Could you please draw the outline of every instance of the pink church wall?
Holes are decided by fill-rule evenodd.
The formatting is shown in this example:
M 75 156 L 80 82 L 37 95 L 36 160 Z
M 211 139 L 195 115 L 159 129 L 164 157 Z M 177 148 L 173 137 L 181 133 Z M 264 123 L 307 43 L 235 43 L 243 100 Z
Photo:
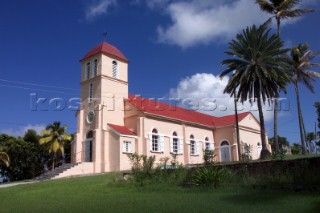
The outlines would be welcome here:
M 114 133 L 111 131 L 109 131 L 109 141 L 108 139 L 109 145 L 109 170 L 112 171 L 119 171 L 120 169 L 120 151 L 119 136 L 118 136 Z
M 132 152 L 130 153 L 136 153 L 136 139 L 134 138 L 123 136 L 121 136 L 119 142 L 120 140 L 120 160 L 121 164 L 120 166 L 120 170 L 130 170 L 132 165 L 131 164 L 130 159 L 129 161 L 128 155 L 129 153 L 124 152 L 123 147 L 123 142 L 126 141 L 131 142 Z

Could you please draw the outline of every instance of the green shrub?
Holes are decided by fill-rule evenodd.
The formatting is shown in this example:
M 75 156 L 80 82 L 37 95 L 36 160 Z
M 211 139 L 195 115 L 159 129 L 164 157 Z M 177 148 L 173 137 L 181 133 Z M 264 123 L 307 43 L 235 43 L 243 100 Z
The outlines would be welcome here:
M 250 162 L 248 161 L 252 160 L 252 150 L 253 146 L 245 143 L 244 145 L 243 143 L 244 153 L 243 152 L 240 156 L 240 161 L 245 162 Z
M 204 152 L 203 161 L 204 159 L 204 164 L 207 165 L 213 165 L 215 163 L 215 159 L 216 155 L 215 155 L 213 150 L 211 150 L 205 149 Z
M 301 145 L 300 145 L 296 143 L 294 143 L 292 147 L 291 145 L 291 151 L 293 155 L 298 155 L 301 151 L 302 150 Z
M 206 167 L 198 169 L 195 173 L 192 181 L 194 185 L 199 186 L 212 186 L 215 188 L 219 187 L 226 179 L 227 177 L 227 170 L 223 168 L 219 168 L 214 166 L 209 166 L 211 167 Z
M 153 175 L 153 169 L 155 161 L 155 156 L 151 156 L 139 155 L 135 153 L 133 154 L 128 154 L 128 157 L 131 162 L 132 167 L 131 168 L 133 179 L 140 185 L 144 185 L 144 182 L 147 180 L 151 179 Z
M 276 151 L 272 153 L 272 156 L 271 156 L 273 160 L 284 160 L 287 152 L 285 149 L 280 149 L 277 153 Z

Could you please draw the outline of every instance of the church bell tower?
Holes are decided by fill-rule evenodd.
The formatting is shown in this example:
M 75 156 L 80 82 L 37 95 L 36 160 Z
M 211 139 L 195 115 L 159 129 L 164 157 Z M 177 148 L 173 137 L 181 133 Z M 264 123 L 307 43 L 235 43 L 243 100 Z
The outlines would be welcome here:
M 81 65 L 81 106 L 77 115 L 78 121 L 78 126 L 75 144 L 73 151 L 75 153 L 73 162 L 83 162 L 94 163 L 94 173 L 108 171 L 108 140 L 106 132 L 108 123 L 123 126 L 124 124 L 124 99 L 128 98 L 128 60 L 117 48 L 107 42 L 103 42 L 98 45 L 87 53 L 80 61 Z

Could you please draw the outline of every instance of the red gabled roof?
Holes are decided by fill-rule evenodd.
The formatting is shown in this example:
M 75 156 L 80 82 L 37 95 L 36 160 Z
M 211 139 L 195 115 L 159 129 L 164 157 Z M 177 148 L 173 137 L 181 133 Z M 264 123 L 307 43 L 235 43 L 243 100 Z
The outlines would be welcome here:
M 217 117 L 206 114 L 201 113 L 179 107 L 148 99 L 133 95 L 129 95 L 128 101 L 135 107 L 139 110 L 143 112 L 156 115 L 192 123 L 197 124 L 213 127 L 223 126 L 230 125 L 235 123 L 235 116 L 231 115 L 222 117 Z M 251 113 L 247 112 L 245 113 L 238 114 L 239 121 Z
M 128 63 L 128 59 L 124 56 L 122 52 L 112 45 L 106 42 L 102 42 L 94 48 L 88 52 L 87 53 L 81 60 L 81 61 L 94 55 L 99 53 L 103 53 L 108 55 L 111 56 L 115 57 L 117 59 L 125 62 Z
M 123 126 L 120 126 L 108 123 L 107 125 L 113 129 L 115 131 L 121 135 L 127 135 L 136 136 L 136 134 L 127 128 Z

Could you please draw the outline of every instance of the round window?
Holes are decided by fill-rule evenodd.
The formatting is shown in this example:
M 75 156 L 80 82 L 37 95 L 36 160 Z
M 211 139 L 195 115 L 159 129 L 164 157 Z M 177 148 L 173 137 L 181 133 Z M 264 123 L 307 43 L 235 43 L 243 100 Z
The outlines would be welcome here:
M 92 123 L 94 119 L 95 114 L 94 113 L 93 111 L 90 111 L 87 116 L 87 121 L 88 123 Z

